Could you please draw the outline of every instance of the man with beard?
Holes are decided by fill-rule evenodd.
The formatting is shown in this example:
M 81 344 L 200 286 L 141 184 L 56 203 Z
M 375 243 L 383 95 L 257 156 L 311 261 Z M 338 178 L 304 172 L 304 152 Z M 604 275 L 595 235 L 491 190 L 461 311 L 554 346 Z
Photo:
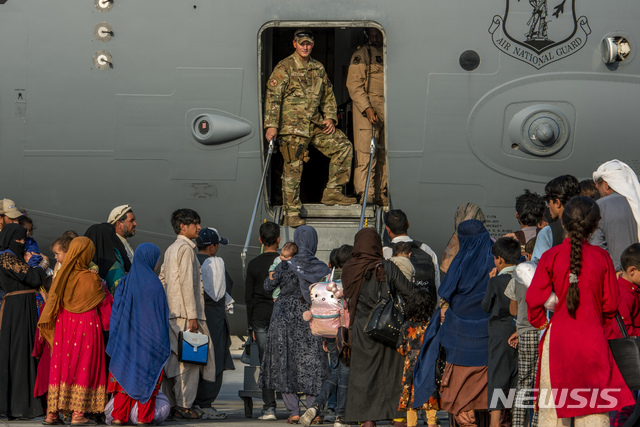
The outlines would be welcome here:
M 116 207 L 112 210 L 108 218 L 108 223 L 114 225 L 118 237 L 122 242 L 127 252 L 127 256 L 132 263 L 133 261 L 134 250 L 127 241 L 127 239 L 134 236 L 137 224 L 135 216 L 129 204 Z

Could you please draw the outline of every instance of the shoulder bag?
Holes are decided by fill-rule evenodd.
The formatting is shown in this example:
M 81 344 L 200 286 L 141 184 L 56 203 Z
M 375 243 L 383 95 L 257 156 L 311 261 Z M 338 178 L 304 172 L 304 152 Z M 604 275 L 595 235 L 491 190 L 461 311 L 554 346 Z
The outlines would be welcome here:
M 194 333 L 186 331 L 180 331 L 178 338 L 178 359 L 180 362 L 200 365 L 206 365 L 208 358 L 208 349 L 209 337 L 206 335 L 199 332 Z
M 404 304 L 400 296 L 397 295 L 390 282 L 388 273 L 386 275 L 387 295 L 379 295 L 379 300 L 371 311 L 363 331 L 370 337 L 379 342 L 391 348 L 396 349 L 399 338 L 401 334 L 403 324 L 405 320 Z
M 618 367 L 629 389 L 633 391 L 640 390 L 640 337 L 630 337 L 627 331 L 619 312 L 617 312 L 615 318 L 622 334 L 623 338 L 609 340 L 611 351 Z

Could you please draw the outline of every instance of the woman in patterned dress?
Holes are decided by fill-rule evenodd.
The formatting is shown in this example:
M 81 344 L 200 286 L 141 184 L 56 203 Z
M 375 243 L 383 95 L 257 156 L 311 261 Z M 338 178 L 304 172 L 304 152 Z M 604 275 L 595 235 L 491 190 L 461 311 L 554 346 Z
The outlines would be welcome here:
M 38 323 L 41 335 L 48 341 L 52 349 L 48 395 L 47 417 L 44 424 L 56 425 L 63 423 L 58 417 L 59 411 L 73 411 L 71 425 L 77 426 L 96 424 L 84 416 L 84 413 L 102 412 L 107 402 L 106 388 L 105 351 L 102 330 L 109 330 L 111 307 L 113 299 L 98 275 L 88 269 L 95 252 L 92 242 L 87 237 L 78 237 L 71 242 L 69 249 L 51 287 L 47 303 Z

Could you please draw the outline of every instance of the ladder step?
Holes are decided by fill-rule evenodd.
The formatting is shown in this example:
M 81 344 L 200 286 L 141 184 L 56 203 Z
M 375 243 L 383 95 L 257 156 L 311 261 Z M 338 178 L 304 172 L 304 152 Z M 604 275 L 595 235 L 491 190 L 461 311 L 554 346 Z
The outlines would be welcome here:
M 301 208 L 300 217 L 305 218 L 330 218 L 334 219 L 341 218 L 355 218 L 359 220 L 362 209 L 362 205 L 358 204 L 347 206 L 329 206 L 321 204 L 304 204 Z M 368 206 L 365 210 L 365 218 L 373 218 L 375 215 L 375 210 L 374 206 Z

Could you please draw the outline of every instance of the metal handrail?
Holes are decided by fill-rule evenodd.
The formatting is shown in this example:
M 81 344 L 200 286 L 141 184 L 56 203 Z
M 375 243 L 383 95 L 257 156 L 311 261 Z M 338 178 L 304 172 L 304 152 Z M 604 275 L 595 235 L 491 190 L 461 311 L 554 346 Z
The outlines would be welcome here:
M 246 238 L 244 247 L 241 253 L 242 267 L 243 274 L 243 278 L 246 279 L 246 258 L 250 239 L 262 193 L 267 172 L 268 172 L 271 158 L 275 148 L 274 139 L 269 140 L 269 147 L 264 169 L 261 180 L 249 227 Z
M 374 156 L 376 147 L 375 141 L 375 137 L 372 137 L 370 147 L 370 155 L 368 171 L 367 177 L 366 184 L 362 197 L 362 207 L 359 226 L 359 230 L 363 228 L 365 213 L 367 202 L 368 192 L 371 178 L 373 161 Z

